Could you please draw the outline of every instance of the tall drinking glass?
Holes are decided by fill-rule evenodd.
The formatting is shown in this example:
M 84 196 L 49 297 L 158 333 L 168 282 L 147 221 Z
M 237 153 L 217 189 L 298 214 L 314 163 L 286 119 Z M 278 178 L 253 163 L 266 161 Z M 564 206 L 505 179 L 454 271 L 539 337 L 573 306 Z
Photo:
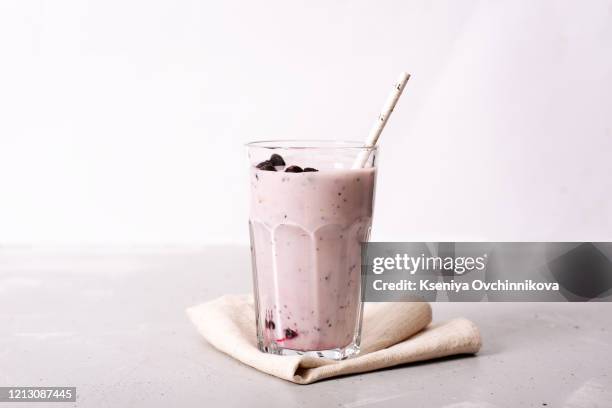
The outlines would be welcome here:
M 371 229 L 376 172 L 376 147 L 367 148 L 358 142 L 304 141 L 261 141 L 247 144 L 250 163 L 250 233 L 258 348 L 264 352 L 283 355 L 301 354 L 334 359 L 342 359 L 356 355 L 359 351 L 362 313 L 361 288 L 361 243 L 368 240 Z M 356 157 L 365 150 L 369 155 L 364 167 L 352 168 Z

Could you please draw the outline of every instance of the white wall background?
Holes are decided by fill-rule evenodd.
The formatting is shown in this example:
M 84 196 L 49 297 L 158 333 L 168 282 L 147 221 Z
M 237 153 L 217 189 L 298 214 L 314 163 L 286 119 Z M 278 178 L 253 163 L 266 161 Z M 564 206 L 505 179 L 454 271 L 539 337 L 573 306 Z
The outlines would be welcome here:
M 0 5 L 0 244 L 170 244 L 247 243 L 247 182 L 243 142 L 277 137 L 363 139 L 398 72 L 406 69 L 414 75 L 384 135 L 373 239 L 383 240 L 612 240 L 612 1 L 474 1 L 321 1 L 89 0 L 1 0 Z

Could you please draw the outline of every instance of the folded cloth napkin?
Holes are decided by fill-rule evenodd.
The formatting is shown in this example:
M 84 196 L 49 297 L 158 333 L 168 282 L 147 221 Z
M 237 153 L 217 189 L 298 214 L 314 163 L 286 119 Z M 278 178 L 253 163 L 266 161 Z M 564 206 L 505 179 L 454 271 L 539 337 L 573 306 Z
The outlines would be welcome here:
M 217 349 L 248 365 L 268 374 L 299 384 L 307 384 L 323 379 L 342 375 L 365 372 L 407 363 L 433 359 L 452 355 L 477 353 L 481 346 L 481 340 L 478 328 L 469 320 L 461 318 L 431 326 L 431 306 L 425 302 L 381 303 L 366 303 L 364 310 L 362 343 L 360 356 L 340 361 L 304 356 L 280 356 L 260 352 L 256 344 L 254 308 L 252 297 L 247 295 L 227 295 L 220 298 L 187 309 L 187 314 L 205 339 Z

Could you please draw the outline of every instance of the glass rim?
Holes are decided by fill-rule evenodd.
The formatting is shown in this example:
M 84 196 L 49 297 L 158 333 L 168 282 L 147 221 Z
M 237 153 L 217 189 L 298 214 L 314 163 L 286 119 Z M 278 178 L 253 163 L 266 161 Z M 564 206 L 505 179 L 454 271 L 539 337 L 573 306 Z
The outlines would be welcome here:
M 340 140 L 307 139 L 278 139 L 276 140 L 262 140 L 245 143 L 246 148 L 279 149 L 287 150 L 304 149 L 320 149 L 324 150 L 343 149 L 366 150 L 375 151 L 379 146 L 365 146 L 363 142 L 356 141 Z

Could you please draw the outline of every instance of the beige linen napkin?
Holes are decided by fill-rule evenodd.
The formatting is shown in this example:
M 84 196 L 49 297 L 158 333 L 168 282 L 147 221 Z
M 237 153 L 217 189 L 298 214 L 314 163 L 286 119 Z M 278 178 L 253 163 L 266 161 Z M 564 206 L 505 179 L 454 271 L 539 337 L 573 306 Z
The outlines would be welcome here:
M 451 355 L 476 353 L 480 349 L 481 340 L 478 328 L 471 321 L 461 318 L 437 325 L 431 325 L 431 307 L 426 302 L 402 303 L 366 303 L 364 312 L 361 354 L 357 357 L 341 361 L 336 361 L 304 356 L 279 356 L 261 352 L 257 349 L 252 296 L 246 295 L 228 295 L 187 309 L 187 314 L 205 339 L 217 349 L 258 370 L 298 384 L 307 384 L 326 378 L 375 370 L 407 363 L 433 359 Z

